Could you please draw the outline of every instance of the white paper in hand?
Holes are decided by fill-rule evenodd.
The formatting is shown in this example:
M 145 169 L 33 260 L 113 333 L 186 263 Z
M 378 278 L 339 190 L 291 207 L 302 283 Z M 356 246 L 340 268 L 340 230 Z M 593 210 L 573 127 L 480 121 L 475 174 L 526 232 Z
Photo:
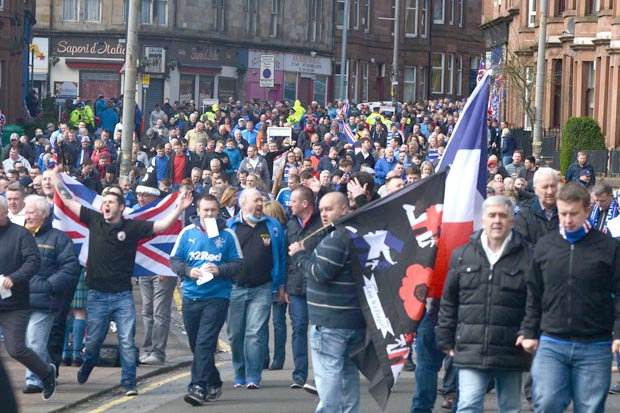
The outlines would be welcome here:
M 3 287 L 3 285 L 5 277 L 4 275 L 0 275 L 0 299 L 6 299 L 12 296 L 12 294 L 11 290 Z
M 210 281 L 214 278 L 213 273 L 209 272 L 203 268 L 201 268 L 201 275 L 196 282 L 196 284 L 200 286 L 201 285 Z
M 207 234 L 209 238 L 214 238 L 219 236 L 219 232 L 217 223 L 216 218 L 204 218 L 204 223 Z

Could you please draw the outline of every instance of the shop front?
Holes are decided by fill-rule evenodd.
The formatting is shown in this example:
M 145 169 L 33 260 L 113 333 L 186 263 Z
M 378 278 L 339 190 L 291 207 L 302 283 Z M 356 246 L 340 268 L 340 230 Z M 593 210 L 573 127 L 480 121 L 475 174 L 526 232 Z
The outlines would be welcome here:
M 230 97 L 237 97 L 237 81 L 238 75 L 237 70 L 238 58 L 235 49 L 197 44 L 196 45 L 176 44 L 173 50 L 174 55 L 168 63 L 171 67 L 170 74 L 170 100 L 177 100 L 182 104 L 193 101 L 197 108 L 201 108 L 203 102 L 215 99 L 226 100 Z
M 313 52 L 307 55 L 301 54 L 283 53 L 263 50 L 252 49 L 248 50 L 248 64 L 246 98 L 273 99 L 282 99 L 292 101 L 298 99 L 304 104 L 308 104 L 312 101 L 316 101 L 322 105 L 326 104 L 329 98 L 328 93 L 332 70 L 332 63 L 330 58 L 318 56 Z M 262 54 L 274 55 L 275 62 L 274 87 L 267 89 L 260 87 L 260 63 Z
M 106 98 L 117 97 L 121 95 L 121 71 L 124 62 L 126 49 L 125 39 L 119 38 L 106 37 L 88 38 L 83 36 L 67 36 L 59 35 L 51 38 L 50 43 L 50 57 L 51 61 L 50 76 L 50 81 L 56 91 L 56 85 L 60 85 L 66 82 L 73 82 L 78 84 L 78 94 L 83 102 L 90 100 L 94 102 L 100 94 Z

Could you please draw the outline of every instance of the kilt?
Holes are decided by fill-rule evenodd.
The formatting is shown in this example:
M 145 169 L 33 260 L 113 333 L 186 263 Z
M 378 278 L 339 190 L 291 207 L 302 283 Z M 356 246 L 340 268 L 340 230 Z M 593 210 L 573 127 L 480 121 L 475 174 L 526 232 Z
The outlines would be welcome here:
M 70 307 L 72 309 L 85 309 L 87 305 L 87 299 L 88 291 L 85 278 L 86 274 L 84 268 L 82 268 L 80 275 L 79 281 Z

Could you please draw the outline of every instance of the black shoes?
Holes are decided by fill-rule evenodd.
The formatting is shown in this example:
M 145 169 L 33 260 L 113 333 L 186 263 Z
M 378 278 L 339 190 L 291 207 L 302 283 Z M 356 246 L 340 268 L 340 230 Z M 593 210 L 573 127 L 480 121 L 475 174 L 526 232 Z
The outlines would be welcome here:
M 86 383 L 94 367 L 93 365 L 89 364 L 82 364 L 82 365 L 78 371 L 77 376 L 77 380 L 79 384 L 83 384 Z
M 189 390 L 188 394 L 185 394 L 184 401 L 189 404 L 196 407 L 203 406 L 205 405 L 207 401 L 204 389 L 197 385 L 193 385 Z M 221 388 L 220 393 L 221 395 Z
M 41 393 L 43 392 L 43 388 L 35 385 L 29 384 L 25 386 L 22 391 L 25 394 L 32 394 Z
M 208 390 L 207 395 L 206 397 L 207 401 L 214 401 L 220 398 L 222 394 L 222 387 L 221 385 L 219 386 L 210 386 Z
M 52 398 L 55 393 L 56 389 L 56 374 L 57 370 L 55 364 L 50 364 L 52 370 L 48 377 L 43 381 L 44 387 L 43 386 L 42 398 L 46 401 Z

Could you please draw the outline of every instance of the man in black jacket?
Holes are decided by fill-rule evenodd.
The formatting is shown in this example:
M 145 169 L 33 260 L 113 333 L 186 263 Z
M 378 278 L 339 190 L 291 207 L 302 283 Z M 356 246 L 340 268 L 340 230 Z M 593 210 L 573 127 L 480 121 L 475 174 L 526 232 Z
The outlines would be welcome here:
M 515 227 L 524 237 L 527 241 L 533 245 L 537 243 L 539 239 L 550 232 L 557 230 L 559 225 L 558 214 L 556 204 L 559 180 L 555 170 L 547 167 L 537 169 L 533 180 L 536 197 L 524 204 L 523 208 L 515 217 Z
M 292 259 L 287 261 L 286 301 L 289 305 L 289 311 L 292 324 L 292 349 L 295 368 L 292 374 L 292 381 L 291 388 L 302 388 L 306 382 L 308 374 L 308 348 L 307 344 L 308 320 L 308 312 L 306 296 L 306 290 L 307 280 L 304 272 L 297 267 L 295 261 Z M 300 186 L 293 190 L 290 196 L 290 206 L 292 214 L 287 224 L 286 235 L 288 245 L 302 240 L 314 233 L 322 227 L 319 211 L 314 208 L 314 194 L 311 189 L 304 186 Z M 304 248 L 312 252 L 324 234 L 320 232 L 304 241 Z
M 342 229 L 337 229 L 322 239 L 312 254 L 305 250 L 303 243 L 297 242 L 289 245 L 289 254 L 296 262 L 298 269 L 303 270 L 307 278 L 307 297 L 309 321 L 312 325 L 310 336 L 314 374 L 320 401 L 316 411 L 321 412 L 359 411 L 360 390 L 359 381 L 359 371 L 350 358 L 352 352 L 363 342 L 365 335 L 365 322 L 355 288 L 347 233 Z M 321 222 L 326 225 L 347 214 L 349 209 L 346 197 L 341 192 L 329 192 L 320 200 Z
M 530 256 L 529 250 L 521 235 L 514 230 L 514 202 L 508 197 L 496 196 L 487 199 L 483 205 L 482 230 L 473 234 L 467 244 L 454 251 L 451 258 L 450 269 L 443 292 L 436 334 L 437 345 L 447 354 L 454 357 L 454 365 L 459 368 L 459 394 L 458 409 L 465 411 L 482 411 L 485 393 L 490 379 L 495 378 L 500 412 L 520 412 L 520 394 L 522 373 L 529 369 L 529 356 L 520 348 L 515 346 L 519 328 L 524 316 L 526 298 L 525 275 Z
M 536 352 L 532 367 L 532 376 L 534 384 L 534 407 L 537 412 L 563 412 L 573 400 L 574 411 L 603 412 L 611 378 L 612 353 L 620 354 L 620 244 L 596 229 L 592 229 L 587 221 L 590 211 L 590 194 L 581 184 L 569 183 L 560 188 L 557 204 L 560 228 L 541 238 L 535 247 L 527 280 L 527 297 L 526 314 L 517 343 L 530 353 Z
M 7 350 L 10 356 L 21 363 L 43 380 L 43 397 L 46 401 L 53 396 L 56 386 L 56 367 L 52 364 L 47 364 L 32 350 L 26 346 L 25 335 L 30 316 L 29 305 L 29 286 L 30 280 L 40 268 L 41 262 L 41 257 L 33 236 L 23 227 L 10 222 L 8 218 L 8 205 L 6 199 L 0 198 L 0 261 L 2 265 L 3 273 L 0 282 L 0 286 L 2 294 L 0 301 L 0 327 L 4 333 Z

